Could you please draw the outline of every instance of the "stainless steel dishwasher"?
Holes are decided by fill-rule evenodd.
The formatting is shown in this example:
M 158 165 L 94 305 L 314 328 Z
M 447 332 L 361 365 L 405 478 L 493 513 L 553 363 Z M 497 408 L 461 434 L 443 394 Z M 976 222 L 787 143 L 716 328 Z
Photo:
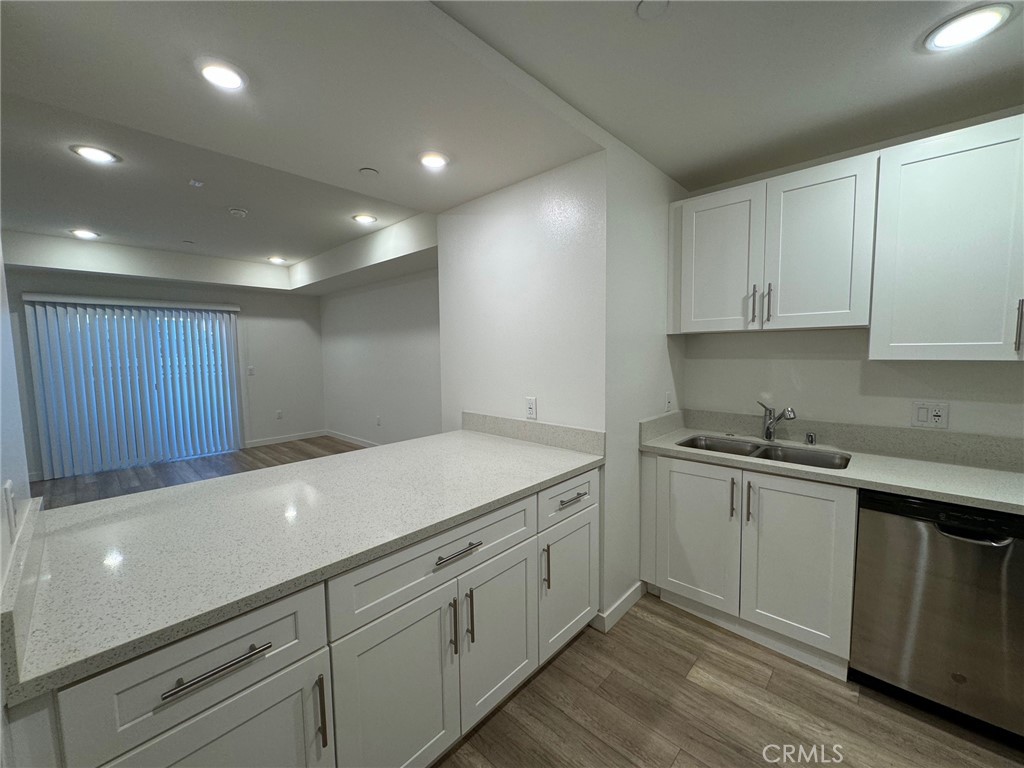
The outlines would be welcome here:
M 860 492 L 853 626 L 850 665 L 853 669 L 1012 732 L 1024 736 L 1024 516 L 867 491 Z

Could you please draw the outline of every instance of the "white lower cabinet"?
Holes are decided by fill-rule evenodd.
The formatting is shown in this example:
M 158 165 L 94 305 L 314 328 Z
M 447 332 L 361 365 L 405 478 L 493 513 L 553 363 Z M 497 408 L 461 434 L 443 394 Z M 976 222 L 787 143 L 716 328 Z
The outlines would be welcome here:
M 429 765 L 460 737 L 459 659 L 453 645 L 459 590 L 455 579 L 352 633 L 331 646 L 335 695 L 334 706 L 338 764 L 352 767 Z
M 112 761 L 107 766 L 206 768 L 280 768 L 284 766 L 335 766 L 334 745 L 328 732 L 325 745 L 325 729 L 331 729 L 329 717 L 331 696 L 329 652 L 324 648 L 304 660 L 258 683 L 232 698 Z
M 742 543 L 740 618 L 843 658 L 849 657 L 856 533 L 856 491 L 850 488 L 775 476 L 744 472 L 745 495 L 750 505 L 744 519 Z
M 739 470 L 659 457 L 657 477 L 657 546 L 656 569 L 659 586 L 691 599 L 733 615 L 738 614 L 740 594 L 740 541 L 741 525 L 740 506 L 737 496 L 742 474 Z
M 539 567 L 541 577 L 539 587 L 539 645 L 540 663 L 544 663 L 578 632 L 582 630 L 597 613 L 599 596 L 599 557 L 598 506 L 594 505 L 540 533 L 537 538 L 537 547 L 540 558 Z
M 466 732 L 531 674 L 538 666 L 537 601 L 537 550 L 535 541 L 528 541 L 460 576 L 458 580 L 462 611 L 460 663 L 462 728 Z
M 839 657 L 848 658 L 851 619 L 856 529 L 856 493 L 855 489 L 660 457 L 658 461 L 657 536 L 656 574 L 659 587 Z

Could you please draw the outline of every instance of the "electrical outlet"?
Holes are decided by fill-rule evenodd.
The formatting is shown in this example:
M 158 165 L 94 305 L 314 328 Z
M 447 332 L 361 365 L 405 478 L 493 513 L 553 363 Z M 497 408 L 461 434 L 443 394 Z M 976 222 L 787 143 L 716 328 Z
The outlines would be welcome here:
M 247 375 L 250 376 L 255 376 L 255 366 L 251 365 L 250 365 L 248 366 L 247 367 Z
M 376 426 L 380 427 L 382 424 L 382 420 L 380 415 L 376 415 Z
M 672 392 L 666 390 L 665 395 L 665 412 L 671 412 L 674 408 L 674 396 Z
M 532 420 L 537 420 L 537 398 L 529 396 L 526 399 L 526 418 Z
M 913 404 L 911 425 L 915 427 L 937 429 L 948 429 L 949 403 L 916 401 Z
M 283 417 L 283 411 L 281 410 L 277 410 L 276 412 L 275 419 L 280 421 Z

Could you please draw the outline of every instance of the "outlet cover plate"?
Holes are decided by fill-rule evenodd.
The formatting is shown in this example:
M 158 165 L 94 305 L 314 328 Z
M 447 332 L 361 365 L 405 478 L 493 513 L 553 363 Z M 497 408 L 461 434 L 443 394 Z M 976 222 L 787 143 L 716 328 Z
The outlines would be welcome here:
M 920 428 L 941 429 L 948 429 L 949 404 L 944 402 L 924 401 L 914 401 L 912 411 L 911 426 Z
M 537 420 L 537 397 L 527 396 L 526 399 L 526 418 L 530 420 Z

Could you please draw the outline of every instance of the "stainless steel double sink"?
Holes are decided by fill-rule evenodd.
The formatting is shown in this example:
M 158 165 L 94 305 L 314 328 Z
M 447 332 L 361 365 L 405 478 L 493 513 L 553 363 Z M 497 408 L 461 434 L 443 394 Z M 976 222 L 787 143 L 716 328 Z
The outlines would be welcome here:
M 852 457 L 848 454 L 832 451 L 766 444 L 740 439 L 702 435 L 698 435 L 676 443 L 678 446 L 714 452 L 829 469 L 841 470 L 847 468 Z

